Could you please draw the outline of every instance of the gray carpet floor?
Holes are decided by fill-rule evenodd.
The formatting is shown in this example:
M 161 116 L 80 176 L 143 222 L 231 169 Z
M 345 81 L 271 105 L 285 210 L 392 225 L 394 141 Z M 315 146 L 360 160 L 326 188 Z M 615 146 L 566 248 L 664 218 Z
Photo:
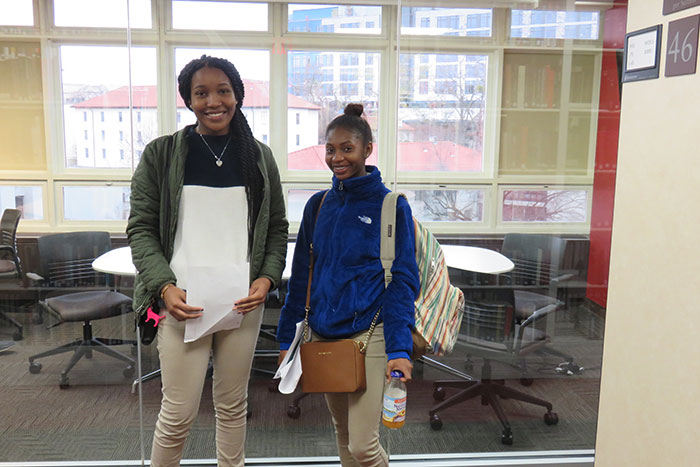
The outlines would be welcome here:
M 27 358 L 31 355 L 74 339 L 81 334 L 80 324 L 65 324 L 49 329 L 43 324 L 32 324 L 27 313 L 14 313 L 13 317 L 25 323 L 25 338 L 0 354 L 0 415 L 0 462 L 140 459 L 142 441 L 148 458 L 152 433 L 160 402 L 160 384 L 158 378 L 143 384 L 144 430 L 140 431 L 137 395 L 131 393 L 132 379 L 122 376 L 123 363 L 96 353 L 92 359 L 82 359 L 70 373 L 71 388 L 60 390 L 57 378 L 70 357 L 68 353 L 42 359 L 43 368 L 39 374 L 29 374 Z M 513 427 L 514 441 L 512 447 L 500 444 L 501 426 L 491 408 L 472 398 L 440 414 L 445 426 L 439 431 L 431 430 L 428 411 L 434 403 L 432 381 L 450 377 L 432 368 L 417 366 L 414 380 L 409 387 L 407 424 L 398 431 L 382 430 L 382 442 L 391 454 L 408 454 L 586 449 L 594 448 L 602 350 L 602 319 L 581 307 L 557 317 L 556 346 L 572 354 L 586 370 L 579 375 L 561 376 L 553 370 L 560 360 L 555 357 L 532 356 L 528 361 L 529 375 L 535 381 L 528 388 L 519 384 L 520 372 L 506 365 L 494 364 L 494 377 L 504 379 L 505 384 L 551 402 L 559 417 L 558 425 L 548 426 L 543 421 L 544 410 L 519 401 L 503 400 L 503 408 Z M 301 414 L 297 420 L 286 415 L 292 397 L 269 391 L 269 374 L 254 370 L 251 378 L 249 394 L 250 415 L 246 448 L 246 457 L 335 456 L 336 452 L 330 418 L 321 395 L 311 395 L 301 400 Z M 185 458 L 202 459 L 215 457 L 214 417 L 211 396 L 211 378 L 205 384 L 199 415 L 185 447 Z M 130 338 L 134 328 L 131 316 L 95 322 L 95 335 Z M 144 349 L 143 360 L 144 373 L 158 367 L 155 345 Z M 464 371 L 465 352 L 457 348 L 451 356 L 440 359 L 447 364 Z M 275 369 L 272 359 L 258 359 L 253 366 L 268 371 Z M 8 339 L 11 331 L 4 323 L 0 329 L 0 340 Z M 259 348 L 273 348 L 274 344 L 261 338 Z M 480 360 L 474 360 L 475 372 L 477 377 Z M 129 354 L 129 347 L 121 347 L 122 351 Z

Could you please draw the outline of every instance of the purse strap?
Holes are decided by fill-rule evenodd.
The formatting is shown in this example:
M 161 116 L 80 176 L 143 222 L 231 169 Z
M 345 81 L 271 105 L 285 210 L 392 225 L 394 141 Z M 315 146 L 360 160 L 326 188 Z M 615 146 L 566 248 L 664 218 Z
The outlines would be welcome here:
M 308 331 L 309 327 L 308 319 L 310 310 L 310 296 L 313 273 L 314 266 L 313 243 L 313 236 L 312 240 L 309 244 L 309 257 L 308 276 L 306 296 L 305 307 L 304 332 L 304 342 L 308 342 L 310 338 Z M 368 345 L 370 339 L 375 329 L 381 308 L 380 308 L 375 315 L 368 332 L 365 342 L 360 342 L 360 352 L 364 354 Z M 317 209 L 314 220 L 314 230 L 322 206 L 330 190 L 326 190 Z

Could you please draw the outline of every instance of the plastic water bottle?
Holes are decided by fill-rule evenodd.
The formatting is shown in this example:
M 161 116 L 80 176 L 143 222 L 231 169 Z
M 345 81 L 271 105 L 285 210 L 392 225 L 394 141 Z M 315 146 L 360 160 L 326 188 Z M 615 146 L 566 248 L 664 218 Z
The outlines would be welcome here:
M 401 380 L 403 373 L 399 371 L 391 371 L 391 381 L 385 388 L 383 400 L 382 423 L 389 428 L 400 428 L 405 424 L 406 411 L 407 393 L 405 384 Z

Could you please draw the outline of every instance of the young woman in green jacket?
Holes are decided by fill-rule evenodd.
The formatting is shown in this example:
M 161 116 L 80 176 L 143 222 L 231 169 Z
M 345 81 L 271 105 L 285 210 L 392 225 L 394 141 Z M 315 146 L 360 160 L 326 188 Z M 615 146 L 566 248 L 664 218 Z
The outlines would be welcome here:
M 216 414 L 216 445 L 218 466 L 243 466 L 247 403 L 247 386 L 266 296 L 279 283 L 285 262 L 288 225 L 278 170 L 270 149 L 254 139 L 241 109 L 244 97 L 243 83 L 234 65 L 224 59 L 203 56 L 185 65 L 178 78 L 179 92 L 187 107 L 194 112 L 198 122 L 171 135 L 158 138 L 147 145 L 132 179 L 131 210 L 127 230 L 133 261 L 138 271 L 135 284 L 134 308 L 143 314 L 150 303 L 158 299 L 164 319 L 159 323 L 157 344 L 162 372 L 162 401 L 154 436 L 151 459 L 152 466 L 179 466 L 185 441 L 198 410 L 210 354 L 213 353 L 213 396 Z M 246 281 L 247 296 L 230 296 L 230 310 L 243 316 L 239 326 L 216 331 L 185 343 L 185 322 L 201 318 L 207 311 L 201 305 L 187 301 L 187 282 L 195 283 L 202 270 L 228 277 L 234 276 L 233 270 L 248 271 L 247 277 L 239 272 L 235 280 Z

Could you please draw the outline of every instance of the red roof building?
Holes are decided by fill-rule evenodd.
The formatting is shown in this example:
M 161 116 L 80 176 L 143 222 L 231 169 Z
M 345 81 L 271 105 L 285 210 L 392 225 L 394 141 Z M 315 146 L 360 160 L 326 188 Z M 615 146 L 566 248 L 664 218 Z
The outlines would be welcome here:
M 472 149 L 446 141 L 438 142 L 405 142 L 399 143 L 398 160 L 398 170 L 410 172 L 433 172 L 437 171 L 450 172 L 482 172 L 482 154 Z M 288 153 L 288 170 L 326 170 L 327 166 L 325 162 L 325 145 L 316 145 Z M 368 163 L 376 166 L 377 158 L 377 145 L 374 144 Z
M 129 86 L 123 86 L 73 105 L 74 108 L 129 108 Z M 243 79 L 245 92 L 244 103 L 244 108 L 269 108 L 269 82 L 256 80 L 249 80 Z M 132 104 L 134 108 L 157 108 L 157 88 L 154 84 L 145 86 L 132 86 Z M 288 94 L 288 108 L 316 110 L 320 110 L 320 107 L 296 96 Z M 177 99 L 177 108 L 185 108 L 185 105 L 178 92 Z

